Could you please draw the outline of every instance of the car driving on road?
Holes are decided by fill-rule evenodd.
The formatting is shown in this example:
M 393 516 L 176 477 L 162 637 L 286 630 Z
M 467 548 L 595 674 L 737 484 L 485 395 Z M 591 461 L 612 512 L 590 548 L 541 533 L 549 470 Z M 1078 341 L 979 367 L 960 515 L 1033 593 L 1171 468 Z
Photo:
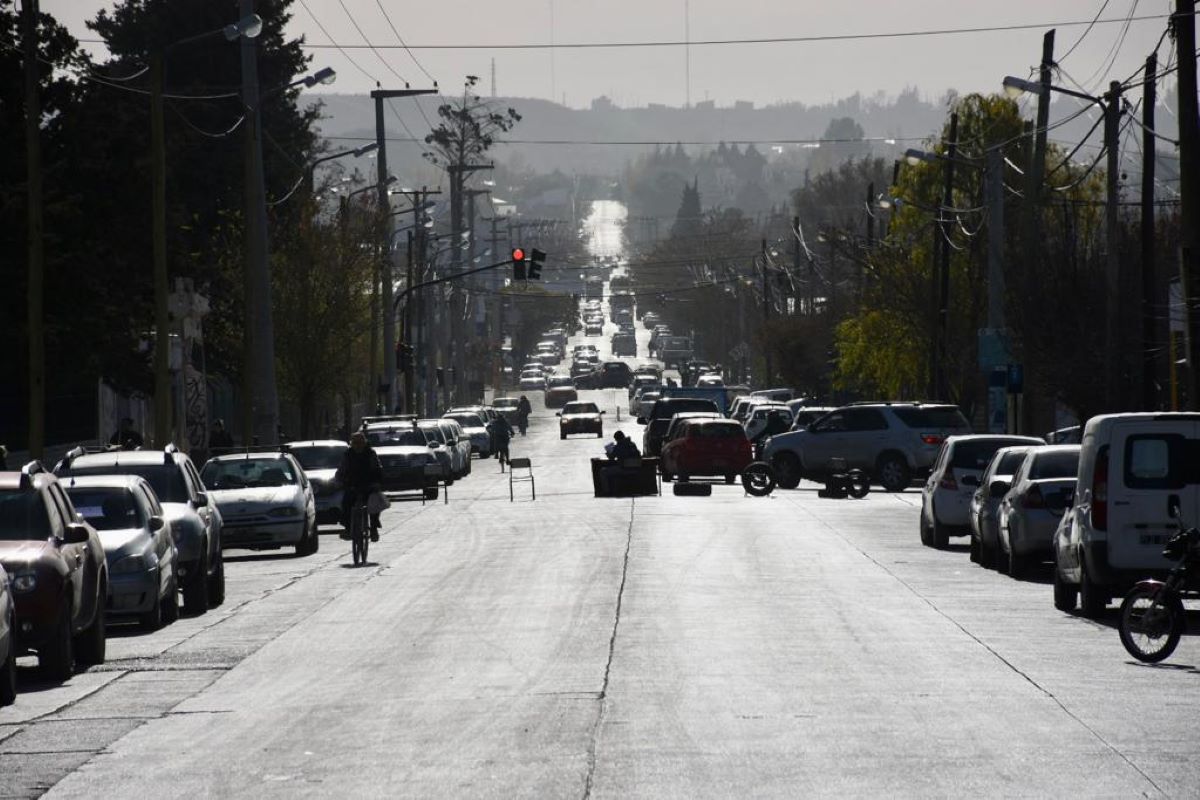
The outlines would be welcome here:
M 481 415 L 475 411 L 464 409 L 453 409 L 442 416 L 443 418 L 457 422 L 470 443 L 472 453 L 477 455 L 481 458 L 490 458 L 492 450 L 491 436 Z
M 593 433 L 598 437 L 603 437 L 603 416 L 605 412 L 599 409 L 595 403 L 574 401 L 566 403 L 561 411 L 557 415 L 559 419 L 560 439 L 565 439 L 570 435 L 585 433 Z

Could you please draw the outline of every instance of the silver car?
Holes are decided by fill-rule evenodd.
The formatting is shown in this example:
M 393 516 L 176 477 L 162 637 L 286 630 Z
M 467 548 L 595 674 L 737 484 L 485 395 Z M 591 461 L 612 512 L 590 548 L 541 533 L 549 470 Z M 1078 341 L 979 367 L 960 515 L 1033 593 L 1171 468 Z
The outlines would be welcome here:
M 178 618 L 178 553 L 170 526 L 166 521 L 163 509 L 150 484 L 143 478 L 131 475 L 109 475 L 72 478 L 65 482 L 67 492 L 76 510 L 97 531 L 108 566 L 109 581 L 107 589 L 106 610 L 109 617 L 135 617 L 143 628 L 154 631 Z
M 999 551 L 998 514 L 1001 501 L 1011 484 L 1013 475 L 1019 467 L 1030 446 L 1013 446 L 999 449 L 993 456 L 980 480 L 980 485 L 973 493 L 968 510 L 971 540 L 970 545 L 970 558 L 986 568 L 995 568 Z
M 12 704 L 15 700 L 17 691 L 17 653 L 15 611 L 15 606 L 10 589 L 10 579 L 4 568 L 0 565 L 0 707 Z
M 489 458 L 492 452 L 491 437 L 481 413 L 470 411 L 452 411 L 445 414 L 443 418 L 457 422 L 470 443 L 473 454 L 477 454 L 482 458 Z
M 316 504 L 317 525 L 340 525 L 342 489 L 335 479 L 336 472 L 348 447 L 346 442 L 339 440 L 312 440 L 291 442 L 284 448 L 295 457 L 311 484 Z
M 312 487 L 296 459 L 286 451 L 258 452 L 219 456 L 207 461 L 201 473 L 205 486 L 220 508 L 224 520 L 222 546 L 258 550 L 294 546 L 299 557 L 315 553 L 319 547 L 315 500 Z
M 1058 445 L 1031 448 L 1012 479 L 1011 486 L 1001 502 L 998 514 L 998 528 L 1001 554 L 1000 569 L 1018 578 L 1036 561 L 1047 560 L 1052 556 L 1054 534 L 1067 504 L 1067 498 L 1075 487 L 1080 451 L 1080 445 Z
M 470 442 L 463 434 L 459 425 L 452 420 L 436 419 L 424 419 L 418 421 L 418 428 L 424 433 L 433 453 L 445 470 L 449 469 L 450 480 L 456 480 L 470 474 L 472 467 Z

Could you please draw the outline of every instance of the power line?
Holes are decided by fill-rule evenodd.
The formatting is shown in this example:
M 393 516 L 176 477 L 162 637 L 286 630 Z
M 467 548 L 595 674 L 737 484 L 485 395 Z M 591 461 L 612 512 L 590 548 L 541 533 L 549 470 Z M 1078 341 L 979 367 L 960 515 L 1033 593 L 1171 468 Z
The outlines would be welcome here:
M 408 50 L 534 50 L 557 49 L 592 49 L 709 46 L 800 43 L 890 39 L 1032 30 L 1054 27 L 1070 27 L 1147 21 L 1168 19 L 1171 14 L 1149 14 L 1090 20 L 1072 20 L 1006 25 L 882 32 L 798 36 L 700 40 L 661 40 L 639 41 L 550 43 L 539 42 L 478 44 L 348 45 L 335 43 L 332 36 L 329 43 L 301 43 L 304 49 L 391 49 L 402 48 Z
M 577 145 L 616 146 L 673 146 L 677 144 L 692 146 L 716 146 L 720 144 L 793 145 L 859 143 L 881 143 L 893 145 L 903 142 L 924 142 L 928 137 L 914 137 L 819 138 L 797 139 L 782 138 L 753 140 L 749 139 L 727 140 L 672 140 L 571 140 L 549 139 L 511 139 L 497 140 L 495 144 L 558 145 L 566 146 Z M 330 140 L 349 141 L 375 141 L 374 137 L 332 135 L 323 137 Z M 410 141 L 409 139 L 388 137 L 386 141 Z
M 326 49 L 330 47 L 337 49 L 347 60 L 354 67 L 367 78 L 377 85 L 379 83 L 377 79 L 350 56 L 346 49 L 358 49 L 359 46 L 348 45 L 344 47 L 337 44 L 323 45 Z M 308 5 L 306 0 L 299 0 L 300 4 L 304 8 L 318 28 L 333 42 L 333 38 L 322 24 Z M 307 46 L 302 43 L 302 48 Z
M 379 61 L 384 67 L 403 83 L 407 86 L 408 81 L 384 59 L 377 48 L 370 44 L 369 40 L 359 24 L 351 13 L 343 0 L 337 0 L 352 25 Z
M 1072 45 L 1058 60 L 1064 60 L 1072 54 L 1093 29 L 1097 21 L 1106 9 L 1111 0 L 1104 0 L 1096 15 L 1076 41 Z
M 380 0 L 376 0 L 377 6 L 394 34 L 413 62 L 424 75 L 437 86 L 437 81 L 416 57 L 406 43 Z

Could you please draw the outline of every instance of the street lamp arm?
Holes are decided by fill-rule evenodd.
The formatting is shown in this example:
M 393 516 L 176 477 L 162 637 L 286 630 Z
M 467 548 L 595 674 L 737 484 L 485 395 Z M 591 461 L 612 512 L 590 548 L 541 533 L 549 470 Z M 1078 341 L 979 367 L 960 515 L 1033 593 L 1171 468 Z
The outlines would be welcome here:
M 396 297 L 393 304 L 393 309 L 398 309 L 407 296 L 417 290 L 448 282 L 486 271 L 501 268 L 513 264 L 510 259 L 483 266 L 446 275 L 442 277 L 419 283 L 407 288 Z
M 1032 81 L 1012 76 L 1006 76 L 1002 82 L 1004 88 L 1012 97 L 1028 92 L 1039 96 L 1048 91 L 1055 92 L 1087 101 L 1104 107 L 1105 103 L 1104 99 L 1082 92 L 1059 86 Z

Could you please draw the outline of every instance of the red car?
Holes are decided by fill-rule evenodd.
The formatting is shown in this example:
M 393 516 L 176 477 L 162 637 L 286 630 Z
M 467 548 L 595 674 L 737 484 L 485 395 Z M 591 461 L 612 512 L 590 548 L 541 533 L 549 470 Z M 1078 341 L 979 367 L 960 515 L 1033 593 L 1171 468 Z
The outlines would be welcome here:
M 693 476 L 723 476 L 726 482 L 731 484 L 753 461 L 752 448 L 743 428 L 736 421 L 725 419 L 698 419 L 684 423 L 678 436 L 663 446 L 661 454 L 661 468 L 664 480 L 670 480 L 672 476 L 684 481 Z

